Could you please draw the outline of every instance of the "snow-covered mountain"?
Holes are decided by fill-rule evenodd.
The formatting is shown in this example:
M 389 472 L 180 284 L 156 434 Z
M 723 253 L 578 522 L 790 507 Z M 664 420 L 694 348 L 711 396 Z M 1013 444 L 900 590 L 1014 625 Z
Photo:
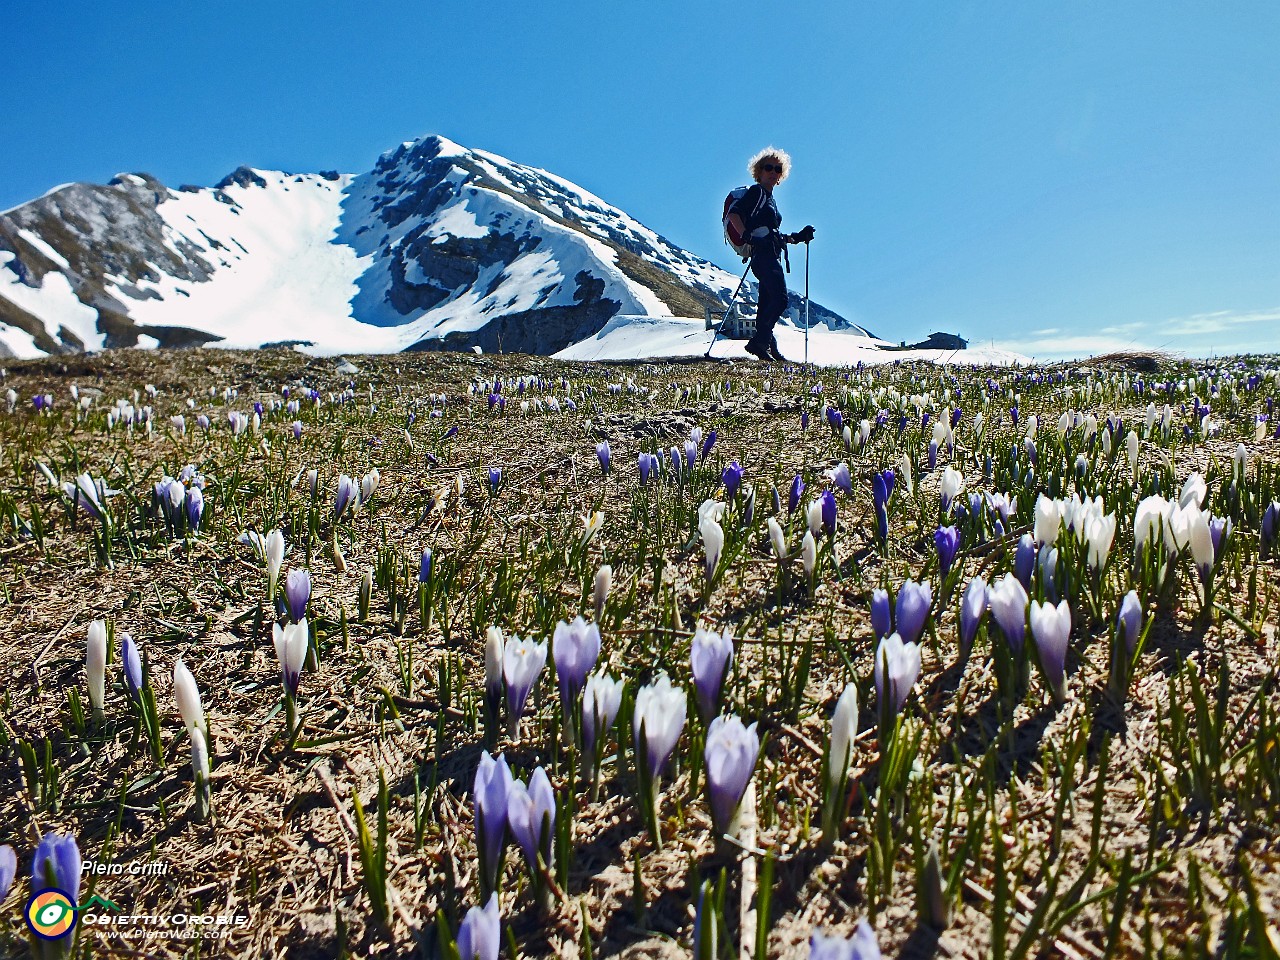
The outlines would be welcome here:
M 122 346 L 185 346 L 205 344 L 242 348 L 292 343 L 314 353 L 391 352 L 409 349 L 465 349 L 552 354 L 597 337 L 611 320 L 700 316 L 727 303 L 739 277 L 679 248 L 622 211 L 563 178 L 437 137 L 426 137 L 384 154 L 370 172 L 290 174 L 242 167 L 212 188 L 182 186 L 175 190 L 144 174 L 121 174 L 107 185 L 71 184 L 0 214 L 0 353 L 21 357 Z M 871 345 L 868 332 L 811 302 L 810 322 Z

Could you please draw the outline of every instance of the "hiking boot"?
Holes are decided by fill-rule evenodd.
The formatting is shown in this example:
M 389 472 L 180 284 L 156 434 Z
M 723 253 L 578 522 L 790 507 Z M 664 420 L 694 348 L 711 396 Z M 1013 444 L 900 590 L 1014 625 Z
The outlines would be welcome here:
M 749 339 L 743 348 L 750 354 L 761 360 L 770 360 L 770 356 L 768 346 L 754 339 Z
M 786 357 L 781 354 L 776 338 L 772 336 L 770 342 L 768 349 L 768 356 L 775 361 L 784 362 L 788 362 Z

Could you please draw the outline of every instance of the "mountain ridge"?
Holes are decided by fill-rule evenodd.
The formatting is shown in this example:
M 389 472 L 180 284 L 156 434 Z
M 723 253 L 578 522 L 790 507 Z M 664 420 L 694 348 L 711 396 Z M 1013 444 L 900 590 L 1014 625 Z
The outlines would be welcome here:
M 615 316 L 697 316 L 725 305 L 739 277 L 671 243 L 623 211 L 562 177 L 433 135 L 388 150 L 365 174 L 292 173 L 239 166 L 212 187 L 168 187 L 148 173 L 120 173 L 106 185 L 68 183 L 0 215 L 0 353 L 27 356 L 111 347 L 219 345 L 250 348 L 287 341 L 320 353 L 476 348 L 551 354 L 595 335 Z M 868 333 L 811 301 L 812 322 L 863 337 Z

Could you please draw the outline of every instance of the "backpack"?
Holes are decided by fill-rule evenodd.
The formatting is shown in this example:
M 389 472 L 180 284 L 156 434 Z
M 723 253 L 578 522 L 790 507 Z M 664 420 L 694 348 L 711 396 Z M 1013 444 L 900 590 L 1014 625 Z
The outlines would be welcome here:
M 752 248 L 746 237 L 738 233 L 733 227 L 729 218 L 731 208 L 736 203 L 747 193 L 750 187 L 746 186 L 740 186 L 731 191 L 725 198 L 722 216 L 722 222 L 725 241 L 737 255 L 745 260 L 751 256 Z

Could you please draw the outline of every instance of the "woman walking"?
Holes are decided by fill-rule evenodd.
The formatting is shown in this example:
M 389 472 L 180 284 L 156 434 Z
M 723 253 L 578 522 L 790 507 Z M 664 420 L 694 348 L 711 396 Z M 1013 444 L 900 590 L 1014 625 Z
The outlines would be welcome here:
M 758 284 L 758 303 L 755 335 L 745 345 L 746 351 L 761 359 L 786 360 L 779 351 L 773 329 L 789 302 L 781 259 L 785 243 L 809 242 L 814 234 L 814 227 L 808 226 L 795 234 L 783 235 L 778 230 L 782 219 L 773 196 L 774 189 L 790 174 L 791 157 L 784 151 L 770 145 L 749 160 L 749 169 L 755 184 L 730 208 L 729 219 L 731 227 L 751 248 L 750 269 Z

